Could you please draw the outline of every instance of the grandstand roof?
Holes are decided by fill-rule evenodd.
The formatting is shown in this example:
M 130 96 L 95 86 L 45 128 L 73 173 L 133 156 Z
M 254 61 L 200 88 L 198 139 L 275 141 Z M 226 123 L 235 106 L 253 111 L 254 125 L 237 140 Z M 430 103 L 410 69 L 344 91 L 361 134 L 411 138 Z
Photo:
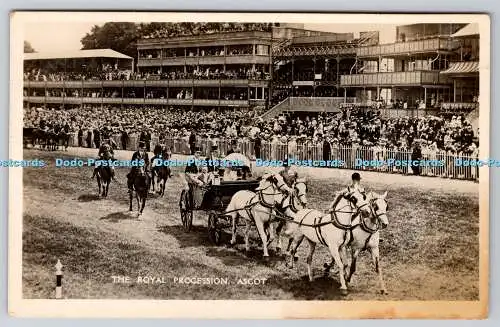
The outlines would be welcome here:
M 479 25 L 476 23 L 472 23 L 470 24 L 469 24 L 452 35 L 452 37 L 463 37 L 468 36 L 479 35 Z
M 94 49 L 90 50 L 64 51 L 63 52 L 27 53 L 24 54 L 24 60 L 41 60 L 56 59 L 60 59 L 87 58 L 105 58 L 128 59 L 132 59 L 132 57 L 123 54 L 111 49 Z

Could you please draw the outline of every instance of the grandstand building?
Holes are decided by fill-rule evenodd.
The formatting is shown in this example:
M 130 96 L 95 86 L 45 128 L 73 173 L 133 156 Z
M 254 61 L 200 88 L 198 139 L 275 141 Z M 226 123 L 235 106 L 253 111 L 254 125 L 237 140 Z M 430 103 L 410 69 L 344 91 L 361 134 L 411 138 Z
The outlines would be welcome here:
M 124 101 L 122 94 L 113 98 L 106 98 L 102 96 L 105 90 L 123 90 L 121 80 L 134 73 L 134 62 L 133 58 L 109 49 L 98 49 L 96 50 L 82 50 L 71 53 L 24 53 L 24 102 L 25 106 L 37 105 L 35 106 L 73 107 L 88 104 L 119 103 Z
M 459 63 L 464 57 L 464 47 L 472 45 L 469 43 L 465 44 L 454 37 L 454 33 L 463 28 L 466 24 L 416 24 L 396 27 L 396 43 L 367 46 L 362 46 L 356 49 L 356 67 L 354 73 L 341 76 L 341 87 L 355 92 L 356 101 L 369 105 L 380 103 L 386 108 L 414 109 L 418 115 L 419 110 L 432 109 L 438 111 L 444 106 L 457 100 L 457 87 L 464 86 L 450 77 L 472 69 L 478 72 L 474 65 L 464 65 Z M 477 95 L 479 88 L 473 85 L 467 93 L 472 103 L 473 92 Z M 478 43 L 474 43 L 476 51 L 478 55 Z M 463 100 L 464 93 L 460 93 Z
M 183 36 L 160 39 L 143 39 L 138 42 L 138 72 L 149 75 L 145 92 L 152 91 L 156 98 L 163 97 L 162 104 L 175 105 L 223 107 L 242 107 L 265 106 L 269 95 L 269 82 L 271 78 L 271 50 L 272 36 L 271 32 L 255 31 L 247 32 L 230 32 L 191 36 Z
M 338 111 L 341 103 L 355 103 L 361 105 L 408 110 L 410 116 L 414 112 L 469 111 L 477 105 L 479 85 L 479 34 L 474 24 L 415 24 L 396 27 L 395 44 L 379 44 L 379 32 L 361 32 L 356 39 L 353 33 L 334 33 L 306 30 L 299 24 L 275 24 L 271 29 L 263 31 L 239 31 L 160 38 L 156 37 L 138 40 L 137 63 L 130 57 L 109 49 L 83 50 L 69 54 L 25 54 L 24 106 L 62 107 L 67 108 L 89 105 L 96 105 L 204 108 L 255 108 L 268 109 L 263 117 L 271 117 L 283 112 Z

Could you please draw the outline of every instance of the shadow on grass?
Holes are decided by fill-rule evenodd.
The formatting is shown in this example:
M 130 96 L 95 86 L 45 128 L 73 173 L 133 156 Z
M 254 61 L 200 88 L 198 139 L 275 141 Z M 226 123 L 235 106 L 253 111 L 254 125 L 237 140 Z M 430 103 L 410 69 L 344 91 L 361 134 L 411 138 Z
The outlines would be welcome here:
M 286 292 L 292 294 L 296 299 L 309 300 L 346 300 L 346 297 L 342 296 L 339 289 L 340 285 L 334 278 L 322 276 L 315 277 L 313 281 L 309 282 L 308 276 L 304 275 L 298 279 L 292 279 L 275 276 L 267 279 L 266 284 L 272 285 L 280 288 Z
M 102 198 L 98 196 L 100 195 L 94 194 L 81 194 L 77 199 L 78 201 L 83 202 L 88 202 L 97 201 L 101 199 Z
M 118 212 L 112 213 L 100 218 L 100 220 L 107 220 L 111 222 L 119 222 L 123 220 L 136 220 L 138 219 L 137 212 L 123 211 L 125 212 Z
M 268 249 L 269 257 L 264 260 L 262 246 L 260 240 L 250 238 L 250 247 L 248 251 L 246 251 L 243 236 L 237 236 L 237 243 L 234 245 L 230 245 L 231 234 L 222 232 L 222 238 L 223 242 L 218 246 L 214 246 L 206 248 L 206 255 L 208 256 L 217 258 L 223 262 L 226 266 L 244 266 L 250 264 L 255 264 L 267 266 L 274 266 L 283 264 L 284 257 L 280 254 L 276 253 L 273 249 Z
M 185 231 L 183 226 L 178 225 L 176 226 L 161 226 L 156 229 L 160 232 L 172 236 L 177 240 L 181 248 L 192 247 L 203 247 L 212 245 L 208 237 L 207 228 L 203 226 L 193 225 L 189 232 Z

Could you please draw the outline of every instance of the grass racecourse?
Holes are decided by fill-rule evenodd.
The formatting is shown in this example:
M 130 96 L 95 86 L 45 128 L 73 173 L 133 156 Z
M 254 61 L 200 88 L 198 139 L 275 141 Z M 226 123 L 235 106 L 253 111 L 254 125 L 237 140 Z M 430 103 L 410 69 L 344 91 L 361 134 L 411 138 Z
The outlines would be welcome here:
M 318 246 L 313 260 L 315 279 L 312 283 L 308 282 L 305 261 L 308 246 L 305 241 L 298 250 L 299 260 L 293 269 L 286 268 L 281 257 L 271 255 L 270 262 L 263 262 L 260 243 L 254 231 L 251 253 L 245 254 L 241 227 L 237 247 L 226 246 L 230 238 L 227 230 L 223 235 L 223 245 L 212 245 L 207 236 L 205 212 L 195 212 L 193 230 L 186 234 L 181 226 L 178 202 L 184 179 L 179 170 L 174 170 L 174 177 L 168 181 L 164 197 L 150 196 L 142 217 L 129 213 L 126 180 L 127 168 L 116 168 L 118 183 L 111 183 L 108 199 L 98 199 L 96 179 L 91 179 L 93 168 L 55 168 L 55 158 L 94 158 L 97 153 L 97 149 L 71 149 L 67 152 L 50 152 L 29 149 L 24 151 L 25 159 L 42 159 L 50 162 L 47 168 L 24 168 L 23 267 L 23 294 L 25 298 L 54 298 L 55 278 L 55 264 L 59 258 L 64 266 L 63 297 L 70 299 L 216 299 L 347 300 L 477 300 L 479 295 L 479 199 L 479 185 L 472 182 L 433 178 L 362 172 L 364 187 L 381 193 L 388 189 L 389 227 L 381 233 L 381 260 L 389 295 L 379 295 L 377 277 L 373 270 L 369 254 L 365 252 L 361 254 L 347 297 L 341 297 L 338 290 L 338 276 L 323 277 L 323 264 L 330 259 L 326 248 Z M 351 171 L 315 168 L 298 171 L 307 177 L 309 185 L 308 199 L 311 208 L 326 209 L 336 191 L 349 182 Z M 174 282 L 174 277 L 197 277 L 228 278 L 230 285 L 187 285 Z M 145 284 L 136 282 L 138 276 L 164 277 L 164 283 Z M 238 284 L 239 279 L 267 279 L 263 285 Z M 112 276 L 129 276 L 132 283 L 113 283 Z M 118 151 L 117 159 L 130 159 L 132 152 Z

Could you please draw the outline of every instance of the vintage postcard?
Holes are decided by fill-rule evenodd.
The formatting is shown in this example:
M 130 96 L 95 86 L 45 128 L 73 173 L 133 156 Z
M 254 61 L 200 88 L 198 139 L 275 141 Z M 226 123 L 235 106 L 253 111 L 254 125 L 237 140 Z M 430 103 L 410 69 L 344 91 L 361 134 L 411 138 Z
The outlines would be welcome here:
M 25 12 L 11 12 L 11 55 L 10 158 L 2 158 L 2 167 L 9 170 L 9 311 L 13 316 L 46 317 L 256 318 L 430 318 L 483 319 L 488 317 L 489 245 L 489 169 L 500 166 L 500 158 L 489 158 L 490 76 L 490 16 L 483 14 L 346 14 L 78 12 Z

